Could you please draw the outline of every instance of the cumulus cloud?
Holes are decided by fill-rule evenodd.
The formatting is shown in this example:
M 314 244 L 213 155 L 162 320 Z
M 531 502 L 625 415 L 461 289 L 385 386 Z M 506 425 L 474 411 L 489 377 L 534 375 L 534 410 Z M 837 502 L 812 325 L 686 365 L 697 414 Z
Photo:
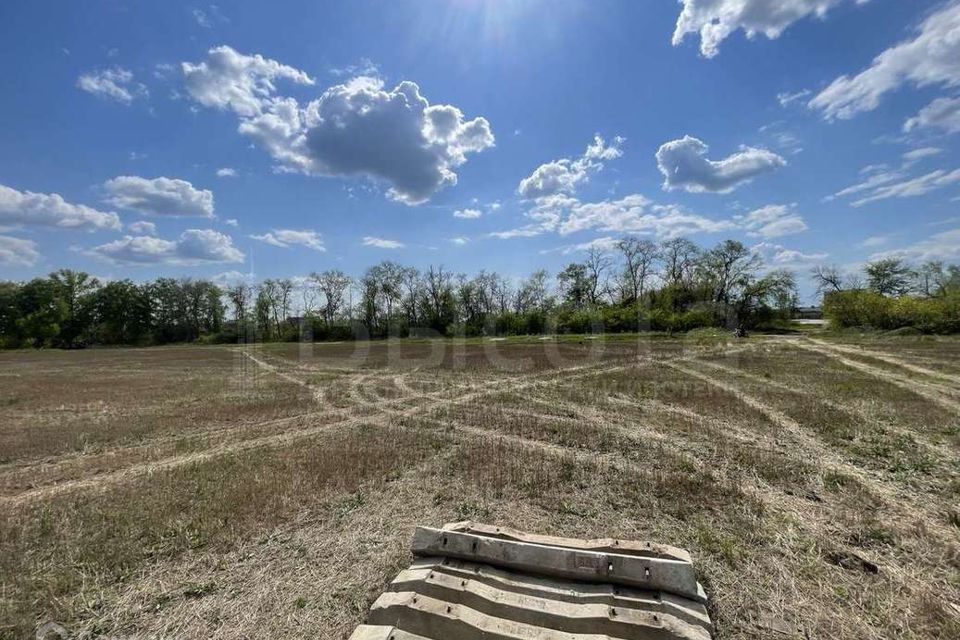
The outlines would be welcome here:
M 20 266 L 29 267 L 34 265 L 39 260 L 40 255 L 36 249 L 36 243 L 30 240 L 23 239 L 9 236 L 0 235 L 0 264 L 11 266 Z
M 899 258 L 911 262 L 919 263 L 936 260 L 951 261 L 960 259 L 960 227 L 935 234 L 923 240 L 901 248 L 873 254 L 869 259 L 874 260 L 886 258 Z
M 207 60 L 198 64 L 183 63 L 189 96 L 201 104 L 234 111 L 240 118 L 239 131 L 266 150 L 282 170 L 329 177 L 362 177 L 386 184 L 389 198 L 412 205 L 424 202 L 438 190 L 457 183 L 456 168 L 467 162 L 467 154 L 481 151 L 494 145 L 494 136 L 486 119 L 478 117 L 468 121 L 456 106 L 429 103 L 416 84 L 405 80 L 389 91 L 377 77 L 358 77 L 329 88 L 318 98 L 303 106 L 294 98 L 277 96 L 274 80 L 282 78 L 303 84 L 314 83 L 305 73 L 259 56 L 245 56 L 226 46 L 210 50 Z
M 275 229 L 270 232 L 260 235 L 250 235 L 250 238 L 261 241 L 274 246 L 282 248 L 288 248 L 295 245 L 302 246 L 321 252 L 326 251 L 321 235 L 315 231 L 311 230 Z
M 740 219 L 740 223 L 749 236 L 758 236 L 769 239 L 797 233 L 807 230 L 807 226 L 802 216 L 796 213 L 793 205 L 769 205 L 750 212 Z
M 363 239 L 363 245 L 386 249 L 398 249 L 403 248 L 406 246 L 399 241 L 370 236 L 365 236 Z
M 107 193 L 107 202 L 119 208 L 131 210 L 147 215 L 212 217 L 214 213 L 214 200 L 212 191 L 194 188 L 190 182 L 179 179 L 160 177 L 151 179 L 135 176 L 119 176 L 104 183 L 104 188 Z
M 924 129 L 938 129 L 946 133 L 951 134 L 960 132 L 960 97 L 954 98 L 938 98 L 920 110 L 917 115 L 910 118 L 904 124 L 904 131 L 909 132 Z
M 469 242 L 469 238 L 462 236 L 450 238 L 450 242 L 461 247 Z
M 134 77 L 131 71 L 118 67 L 85 73 L 77 79 L 77 88 L 102 98 L 119 102 L 130 105 L 135 99 L 144 98 L 149 95 L 146 87 L 142 84 L 134 81 Z
M 156 226 L 154 223 L 147 221 L 138 221 L 127 225 L 127 230 L 136 235 L 156 235 Z
M 219 286 L 224 287 L 231 287 L 239 285 L 252 285 L 256 284 L 256 276 L 252 273 L 244 273 L 234 270 L 224 271 L 211 277 L 210 280 Z
M 875 58 L 870 67 L 852 77 L 844 75 L 836 79 L 809 102 L 809 107 L 821 110 L 827 119 L 848 119 L 859 113 L 875 109 L 884 95 L 906 84 L 922 87 L 936 85 L 955 87 L 960 85 L 960 1 L 954 0 L 929 16 L 920 25 L 916 37 L 887 49 Z
M 59 194 L 48 194 L 20 191 L 0 184 L 0 226 L 21 227 L 45 227 L 86 230 L 107 229 L 118 230 L 122 227 L 117 213 L 100 211 L 83 205 L 72 204 L 65 201 Z
M 234 246 L 231 237 L 211 229 L 187 229 L 175 241 L 149 236 L 129 236 L 92 248 L 88 253 L 118 264 L 163 264 L 185 266 L 195 266 L 217 263 L 235 263 L 244 261 L 244 254 Z
M 762 242 L 751 248 L 761 255 L 765 263 L 778 268 L 802 268 L 824 260 L 829 254 L 822 252 L 805 252 L 785 247 L 779 244 Z
M 478 209 L 472 208 L 464 208 L 466 209 L 455 210 L 452 215 L 457 218 L 466 219 L 473 219 L 478 218 L 482 216 L 482 212 Z
M 604 161 L 616 159 L 622 156 L 622 144 L 625 139 L 617 135 L 609 146 L 601 136 L 595 135 L 594 140 L 579 158 L 563 158 L 540 165 L 531 175 L 521 181 L 518 190 L 520 196 L 527 199 L 539 198 L 561 194 L 573 194 L 578 186 L 587 180 L 590 174 L 602 170 Z
M 660 205 L 639 194 L 632 194 L 619 199 L 610 199 L 597 202 L 582 202 L 575 198 L 561 196 L 542 199 L 526 215 L 533 222 L 518 228 L 490 233 L 490 236 L 502 239 L 537 236 L 546 233 L 557 233 L 564 235 L 590 230 L 619 233 L 649 234 L 661 238 L 671 238 L 692 233 L 713 233 L 735 228 L 735 224 L 728 220 L 714 220 L 688 211 L 676 205 Z
M 664 190 L 684 189 L 689 192 L 705 192 L 726 193 L 731 191 L 737 186 L 757 176 L 787 165 L 786 161 L 779 155 L 766 149 L 750 147 L 741 147 L 740 151 L 720 160 L 711 160 L 706 157 L 708 146 L 700 140 L 688 135 L 683 138 L 665 143 L 657 150 L 656 157 L 659 169 L 665 177 Z
M 181 66 L 188 95 L 195 101 L 204 106 L 231 110 L 241 116 L 252 117 L 261 114 L 276 90 L 274 82 L 281 79 L 304 85 L 312 85 L 315 81 L 304 72 L 259 55 L 244 55 L 226 45 L 209 49 L 206 60 L 196 64 L 184 61 Z
M 216 174 L 217 177 L 236 177 L 237 173 L 235 169 L 227 167 L 217 169 Z
M 718 54 L 720 44 L 731 34 L 739 29 L 743 30 L 749 39 L 761 34 L 769 39 L 777 39 L 785 29 L 795 22 L 812 15 L 823 18 L 829 10 L 845 0 L 681 0 L 683 8 L 678 18 L 672 40 L 674 46 L 679 45 L 688 34 L 700 34 L 700 53 L 710 59 Z M 863 4 L 869 0 L 857 0 L 857 4 Z

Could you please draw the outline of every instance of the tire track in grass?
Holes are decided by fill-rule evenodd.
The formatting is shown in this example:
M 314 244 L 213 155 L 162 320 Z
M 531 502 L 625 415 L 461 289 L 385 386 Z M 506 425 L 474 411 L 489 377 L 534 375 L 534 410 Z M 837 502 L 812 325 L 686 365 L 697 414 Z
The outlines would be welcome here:
M 773 380 L 730 366 L 703 360 L 697 360 L 698 364 L 704 365 L 730 376 L 737 376 L 755 383 L 765 385 L 784 392 L 809 398 L 813 401 L 818 402 L 857 421 L 863 420 L 866 416 L 846 404 L 815 395 L 808 390 L 804 390 L 797 386 Z M 943 460 L 951 460 L 956 454 L 950 446 L 928 441 L 926 438 L 914 441 L 919 446 Z M 918 436 L 924 435 L 911 430 L 896 427 L 892 425 L 884 425 L 896 434 Z
M 230 443 L 224 443 L 204 450 L 145 463 L 135 464 L 125 468 L 88 478 L 66 481 L 53 485 L 35 488 L 10 496 L 0 497 L 0 504 L 13 506 L 71 491 L 104 487 L 115 483 L 210 460 L 215 458 L 255 449 L 282 446 L 302 439 L 306 439 L 335 428 L 348 428 L 364 424 L 383 426 L 398 417 L 410 417 L 439 408 L 461 404 L 509 390 L 517 390 L 551 383 L 559 379 L 569 380 L 604 372 L 603 363 L 590 365 L 579 365 L 558 371 L 554 370 L 545 373 L 543 378 L 526 375 L 527 381 L 517 381 L 511 378 L 497 380 L 488 384 L 478 383 L 478 390 L 460 394 L 456 397 L 432 400 L 425 404 L 401 410 L 390 411 L 386 402 L 378 405 L 379 414 L 355 416 L 313 427 Z M 614 368 L 619 370 L 633 365 L 629 364 Z
M 954 400 L 943 395 L 945 391 L 942 386 L 920 381 L 906 379 L 879 368 L 847 357 L 843 352 L 827 346 L 809 342 L 799 342 L 795 344 L 799 348 L 814 352 L 834 359 L 851 368 L 856 369 L 873 377 L 880 379 L 907 390 L 935 403 L 944 408 L 954 412 L 960 413 L 960 402 Z
M 91 489 L 236 453 L 264 447 L 274 447 L 309 438 L 334 428 L 348 428 L 362 424 L 383 425 L 398 417 L 407 417 L 449 406 L 455 406 L 507 391 L 519 391 L 560 382 L 572 381 L 587 377 L 626 370 L 645 362 L 664 363 L 673 360 L 689 360 L 697 357 L 703 353 L 690 353 L 670 358 L 658 358 L 649 354 L 642 354 L 628 358 L 625 363 L 614 365 L 604 361 L 550 370 L 537 374 L 519 374 L 476 383 L 471 391 L 461 392 L 454 398 L 436 398 L 443 392 L 380 402 L 374 409 L 380 412 L 369 415 L 352 415 L 344 419 L 312 427 L 233 442 L 222 443 L 208 449 L 133 465 L 91 477 L 65 481 L 52 485 L 33 488 L 10 496 L 0 497 L 0 504 L 16 505 L 74 490 Z M 389 408 L 398 402 L 425 398 L 429 400 L 425 404 L 393 411 Z M 729 350 L 730 353 L 748 350 L 751 346 Z M 309 385 L 298 380 L 298 386 Z M 310 417 L 319 414 L 304 414 Z M 301 416 L 289 420 L 305 418 Z
M 891 484 L 879 474 L 851 463 L 828 448 L 817 438 L 807 433 L 801 424 L 785 413 L 744 392 L 735 385 L 721 381 L 688 366 L 675 362 L 663 362 L 666 366 L 731 394 L 745 405 L 761 413 L 788 435 L 826 470 L 851 476 L 869 488 L 888 505 L 900 505 L 904 514 L 923 524 L 929 531 L 934 532 L 943 540 L 955 543 L 957 539 L 956 528 L 940 524 L 937 512 L 929 510 L 936 505 L 917 500 L 917 496 Z
M 911 363 L 892 354 L 865 348 L 856 348 L 845 345 L 839 345 L 816 339 L 810 338 L 809 341 L 819 346 L 848 354 L 865 356 L 888 363 L 918 374 L 945 381 L 953 385 L 960 385 L 960 377 L 943 372 L 937 371 Z M 954 394 L 960 393 L 960 389 L 946 386 L 941 382 L 931 382 L 931 384 L 944 387 L 946 391 Z

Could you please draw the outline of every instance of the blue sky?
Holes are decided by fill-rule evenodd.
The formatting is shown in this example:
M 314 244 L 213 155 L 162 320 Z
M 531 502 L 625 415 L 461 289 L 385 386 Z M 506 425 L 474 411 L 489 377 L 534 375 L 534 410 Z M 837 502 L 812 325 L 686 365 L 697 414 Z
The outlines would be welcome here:
M 94 1 L 79 3 L 37 1 L 0 7 L 0 47 L 8 64 L 0 89 L 0 277 L 21 279 L 62 267 L 83 269 L 103 277 L 208 276 L 253 270 L 257 277 L 292 276 L 333 267 L 355 274 L 385 258 L 421 267 L 438 263 L 469 274 L 483 268 L 518 277 L 540 267 L 555 271 L 591 244 L 602 246 L 629 232 L 660 240 L 681 234 L 707 246 L 730 236 L 759 247 L 770 267 L 785 266 L 804 273 L 817 262 L 851 267 L 879 255 L 960 261 L 960 1 L 784 0 L 773 9 L 761 0 L 604 1 L 466 0 L 205 3 Z

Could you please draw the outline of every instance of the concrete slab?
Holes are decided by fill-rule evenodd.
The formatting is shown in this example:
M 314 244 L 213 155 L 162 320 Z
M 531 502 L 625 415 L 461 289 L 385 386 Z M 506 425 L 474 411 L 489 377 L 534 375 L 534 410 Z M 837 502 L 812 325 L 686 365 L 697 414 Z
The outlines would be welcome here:
M 535 574 L 591 582 L 604 582 L 667 592 L 703 602 L 705 598 L 697 581 L 691 564 L 682 561 L 591 551 L 494 538 L 457 531 L 417 527 L 411 549 L 416 556 L 445 556 Z

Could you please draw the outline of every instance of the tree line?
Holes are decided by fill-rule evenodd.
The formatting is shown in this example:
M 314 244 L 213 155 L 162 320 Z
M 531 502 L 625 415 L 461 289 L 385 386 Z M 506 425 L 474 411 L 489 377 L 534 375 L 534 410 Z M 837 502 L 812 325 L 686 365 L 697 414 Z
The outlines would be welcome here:
M 899 258 L 886 258 L 867 263 L 862 270 L 846 273 L 836 267 L 814 267 L 812 276 L 823 299 L 824 314 L 835 328 L 867 328 L 887 330 L 909 329 L 916 332 L 945 334 L 960 332 L 960 266 L 931 260 L 916 267 Z
M 367 269 L 358 279 L 333 268 L 298 279 L 283 278 L 220 286 L 209 280 L 160 278 L 144 284 L 126 280 L 101 282 L 86 273 L 64 270 L 25 282 L 0 282 L 0 344 L 8 347 L 35 346 L 77 347 L 93 344 L 156 344 L 197 341 L 336 339 L 421 335 L 494 335 L 640 331 L 644 330 L 683 331 L 699 327 L 751 327 L 788 318 L 796 300 L 796 277 L 787 270 L 765 271 L 761 255 L 738 241 L 728 240 L 706 249 L 682 237 L 660 243 L 628 236 L 608 248 L 590 248 L 582 261 L 569 263 L 554 276 L 541 269 L 518 281 L 484 270 L 470 277 L 436 265 L 423 270 L 386 261 Z

